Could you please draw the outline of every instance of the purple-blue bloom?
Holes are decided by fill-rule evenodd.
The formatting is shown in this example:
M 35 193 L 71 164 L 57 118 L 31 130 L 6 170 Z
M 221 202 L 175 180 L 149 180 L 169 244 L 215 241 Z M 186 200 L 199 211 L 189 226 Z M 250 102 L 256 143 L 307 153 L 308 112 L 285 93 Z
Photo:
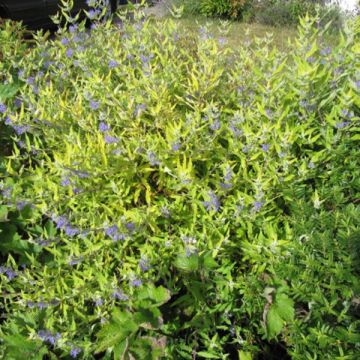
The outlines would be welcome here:
M 349 121 L 342 121 L 344 122 L 340 122 L 336 123 L 335 127 L 338 129 L 341 129 L 351 124 L 351 122 Z
M 91 9 L 90 11 L 89 9 L 88 16 L 90 20 L 92 20 L 96 18 L 100 13 L 100 10 L 99 9 L 93 10 L 95 9 Z
M 70 351 L 70 356 L 73 358 L 77 358 L 77 357 L 81 352 L 82 351 L 81 348 L 77 347 L 72 347 Z
M 0 113 L 4 114 L 6 112 L 7 108 L 5 104 L 1 103 L 0 104 Z
M 78 264 L 82 262 L 83 258 L 81 255 L 80 257 L 76 258 L 77 257 L 72 257 L 68 262 L 69 265 L 72 266 L 78 265 Z
M 119 232 L 119 229 L 117 225 L 113 225 L 105 229 L 105 234 L 110 237 L 113 241 L 125 240 L 126 236 L 122 233 Z
M 148 151 L 147 156 L 148 160 L 150 164 L 150 165 L 154 166 L 159 165 L 161 164 L 159 160 L 157 158 L 154 152 L 150 151 Z
M 171 148 L 172 148 L 173 151 L 177 151 L 181 148 L 181 144 L 180 142 L 176 142 L 174 143 L 173 143 Z
M 312 56 L 311 56 L 306 59 L 308 63 L 313 63 L 315 60 L 316 59 Z
M 269 150 L 270 146 L 270 144 L 262 144 L 261 147 L 264 152 L 267 152 Z
M 209 201 L 204 201 L 203 204 L 207 210 L 208 211 L 213 210 L 216 212 L 218 211 L 220 207 L 220 203 L 219 199 L 215 194 L 213 191 L 210 191 L 208 195 L 209 195 L 210 199 Z
M 115 68 L 119 65 L 117 61 L 113 60 L 110 60 L 108 63 L 108 67 L 111 69 Z
M 123 293 L 122 290 L 118 289 L 115 289 L 113 293 L 112 294 L 112 295 L 115 299 L 123 301 L 127 301 L 129 299 L 128 296 Z
M 139 262 L 139 266 L 142 272 L 145 272 L 149 270 L 150 268 L 150 266 L 148 260 L 144 258 L 141 258 Z
M 73 49 L 70 48 L 66 50 L 66 55 L 69 59 L 70 58 L 72 57 L 74 52 Z
M 17 273 L 9 267 L 1 266 L 0 267 L 0 274 L 5 274 L 9 280 L 11 280 L 17 276 Z
M 94 300 L 95 306 L 102 306 L 104 302 L 102 298 L 98 298 Z
M 70 237 L 75 236 L 79 234 L 79 230 L 77 228 L 70 226 L 72 225 L 67 224 L 65 227 L 65 234 Z
M 99 131 L 104 132 L 108 131 L 110 130 L 110 126 L 104 122 L 100 122 L 99 127 Z
M 134 115 L 137 116 L 139 115 L 141 111 L 145 111 L 146 109 L 146 105 L 144 104 L 139 104 L 137 105 L 136 106 L 134 111 Z
M 57 230 L 58 229 L 64 229 L 68 224 L 68 219 L 64 216 L 58 216 L 54 215 L 51 217 L 54 222 L 55 222 Z
M 126 229 L 130 232 L 134 232 L 136 228 L 135 223 L 131 222 L 129 222 L 125 224 Z
M 71 185 L 71 181 L 69 177 L 66 177 L 62 179 L 60 183 L 62 187 L 63 186 L 67 186 Z
M 253 211 L 256 212 L 260 211 L 261 207 L 262 209 L 263 203 L 264 202 L 259 201 L 255 201 L 253 204 Z
M 216 131 L 220 129 L 221 125 L 220 121 L 217 119 L 216 118 L 210 126 L 210 128 L 212 131 Z
M 75 33 L 77 31 L 78 27 L 76 24 L 74 25 L 69 26 L 69 32 L 71 33 Z
M 332 50 L 331 49 L 330 47 L 326 47 L 325 49 L 321 49 L 320 52 L 320 53 L 322 56 L 326 56 L 330 55 Z
M 119 139 L 115 137 L 109 135 L 105 135 L 104 138 L 105 143 L 108 144 L 114 144 L 119 142 Z
M 142 281 L 139 279 L 136 278 L 131 281 L 131 286 L 136 287 L 140 287 L 142 285 Z
M 69 40 L 69 39 L 65 37 L 66 38 L 62 38 L 61 40 L 61 44 L 64 45 L 68 45 L 70 41 Z
M 48 304 L 43 301 L 41 301 L 36 304 L 36 306 L 39 307 L 37 308 L 41 310 L 47 308 L 48 306 Z
M 96 110 L 99 109 L 100 103 L 96 101 L 92 100 L 90 100 L 90 107 L 92 110 Z

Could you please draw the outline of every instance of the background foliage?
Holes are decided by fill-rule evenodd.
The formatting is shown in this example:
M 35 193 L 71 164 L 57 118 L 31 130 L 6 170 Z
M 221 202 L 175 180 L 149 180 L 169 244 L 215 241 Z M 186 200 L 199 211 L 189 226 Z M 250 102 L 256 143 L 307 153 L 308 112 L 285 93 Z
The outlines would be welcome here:
M 360 239 L 359 214 L 359 81 L 359 23 L 349 23 L 338 45 L 330 49 L 323 41 L 326 31 L 315 26 L 317 19 L 303 18 L 297 39 L 288 55 L 272 48 L 270 38 L 258 39 L 236 52 L 225 47 L 202 26 L 196 36 L 185 36 L 173 20 L 165 20 L 161 28 L 138 11 L 130 23 L 124 13 L 120 25 L 96 22 L 88 31 L 84 24 L 68 23 L 53 40 L 39 33 L 32 48 L 23 48 L 12 25 L 6 22 L 1 29 L 1 47 L 6 64 L 0 69 L 7 85 L 17 89 L 1 98 L 1 125 L 11 150 L 2 154 L 0 220 L 2 264 L 0 271 L 1 304 L 0 353 L 4 359 L 80 358 L 171 359 L 255 359 L 265 358 L 354 359 L 359 352 L 359 263 Z
M 341 28 L 345 16 L 337 5 L 326 5 L 326 1 L 318 0 L 260 0 L 201 0 L 197 1 L 183 0 L 175 0 L 175 3 L 183 5 L 185 9 L 185 13 L 198 14 L 210 17 L 218 17 L 242 20 L 249 22 L 255 22 L 273 26 L 295 26 L 299 24 L 299 18 L 307 14 L 315 17 L 317 13 L 321 14 L 320 22 L 323 26 L 331 20 L 333 24 L 332 29 L 337 29 Z

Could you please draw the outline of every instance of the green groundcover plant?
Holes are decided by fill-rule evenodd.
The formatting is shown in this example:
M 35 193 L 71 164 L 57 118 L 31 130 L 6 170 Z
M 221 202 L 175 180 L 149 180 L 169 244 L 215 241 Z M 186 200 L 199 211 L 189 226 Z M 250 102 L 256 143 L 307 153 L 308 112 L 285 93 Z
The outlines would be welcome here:
M 159 23 L 145 18 L 141 8 L 130 17 L 121 12 L 118 24 L 94 21 L 90 29 L 64 13 L 68 22 L 52 40 L 40 33 L 35 36 L 35 45 L 16 58 L 18 47 L 4 45 L 13 28 L 8 22 L 1 27 L 1 48 L 8 65 L 1 70 L 7 85 L 14 89 L 12 95 L 0 97 L 1 128 L 13 150 L 2 156 L 0 170 L 0 216 L 1 282 L 0 357 L 8 360 L 37 359 L 288 359 L 357 359 L 360 349 L 360 263 L 360 229 L 359 194 L 360 190 L 359 115 L 359 22 L 348 23 L 337 45 L 330 48 L 322 41 L 327 29 L 318 30 L 315 19 L 302 19 L 298 37 L 287 55 L 271 47 L 271 37 L 245 44 L 238 52 L 229 49 L 202 26 L 197 35 L 186 36 L 171 18 Z M 88 16 L 101 17 L 96 7 Z

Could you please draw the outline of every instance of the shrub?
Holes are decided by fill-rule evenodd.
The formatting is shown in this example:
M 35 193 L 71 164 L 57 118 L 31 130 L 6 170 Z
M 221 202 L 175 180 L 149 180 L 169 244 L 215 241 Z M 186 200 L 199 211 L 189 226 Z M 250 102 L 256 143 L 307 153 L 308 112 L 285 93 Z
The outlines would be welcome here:
M 330 6 L 325 5 L 323 1 L 295 0 L 263 0 L 252 2 L 251 6 L 248 6 L 244 15 L 247 21 L 253 21 L 273 26 L 281 26 L 298 25 L 299 19 L 307 14 L 311 16 L 316 16 L 317 12 L 322 15 L 320 21 L 323 26 L 331 21 L 333 29 L 338 30 L 341 28 L 343 21 L 343 16 L 340 8 L 334 5 Z
M 202 27 L 197 36 L 185 37 L 179 24 L 167 20 L 160 26 L 136 14 L 133 22 L 95 24 L 89 32 L 83 24 L 73 24 L 50 41 L 38 34 L 35 47 L 19 61 L 22 103 L 20 109 L 6 99 L 7 126 L 13 133 L 14 147 L 3 168 L 3 174 L 17 183 L 1 180 L 4 210 L 21 218 L 18 235 L 9 241 L 22 244 L 19 252 L 10 247 L 1 270 L 2 314 L 0 356 L 7 359 L 78 358 L 86 359 L 213 358 L 279 358 L 289 353 L 294 359 L 313 358 L 331 359 L 356 357 L 360 341 L 358 331 L 359 266 L 356 255 L 359 250 L 359 117 L 358 26 L 352 25 L 333 49 L 322 42 L 324 31 L 314 27 L 315 20 L 303 19 L 298 38 L 288 55 L 271 48 L 268 40 L 259 40 L 251 47 L 246 44 L 236 54 L 225 48 Z M 16 203 L 26 204 L 27 215 L 16 211 Z
M 184 5 L 185 9 L 185 13 L 200 14 L 209 17 L 223 17 L 236 19 L 240 19 L 249 2 L 248 0 L 200 0 L 195 2 L 186 0 L 180 0 L 176 3 Z

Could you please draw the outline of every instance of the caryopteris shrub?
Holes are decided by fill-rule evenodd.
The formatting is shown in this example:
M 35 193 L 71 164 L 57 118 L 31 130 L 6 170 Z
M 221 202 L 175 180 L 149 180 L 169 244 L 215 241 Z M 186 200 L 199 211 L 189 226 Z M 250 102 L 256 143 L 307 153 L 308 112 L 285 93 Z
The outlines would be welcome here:
M 5 359 L 155 359 L 159 358 L 176 359 L 278 359 L 288 354 L 294 359 L 354 359 L 359 353 L 359 251 L 360 247 L 359 200 L 360 181 L 359 124 L 359 24 L 350 24 L 336 46 L 330 48 L 322 42 L 323 34 L 309 18 L 302 20 L 298 38 L 287 55 L 272 48 L 268 39 L 245 45 L 236 53 L 226 48 L 203 27 L 195 37 L 186 37 L 177 23 L 167 19 L 160 23 L 144 19 L 139 11 L 131 23 L 122 18 L 121 24 L 95 23 L 89 31 L 81 24 L 72 24 L 50 41 L 38 34 L 35 47 L 16 63 L 22 83 L 20 105 L 5 99 L 1 116 L 16 145 L 2 167 L 0 228 L 1 250 L 5 250 L 1 270 L 1 356 Z M 16 217 L 18 226 L 8 230 L 8 219 Z

